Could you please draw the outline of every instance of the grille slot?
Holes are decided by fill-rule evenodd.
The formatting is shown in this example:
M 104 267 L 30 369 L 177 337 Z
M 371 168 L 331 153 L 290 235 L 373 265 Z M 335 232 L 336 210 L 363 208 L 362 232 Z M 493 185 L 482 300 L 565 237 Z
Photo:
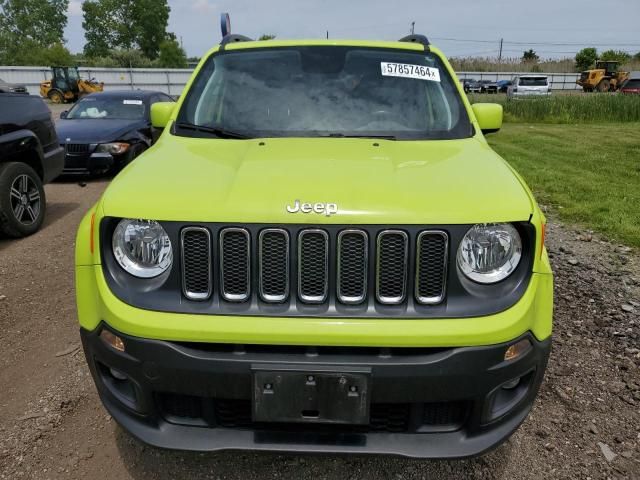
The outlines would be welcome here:
M 260 232 L 259 241 L 259 293 L 263 301 L 268 302 L 283 302 L 288 298 L 290 281 L 289 274 L 289 257 L 290 259 L 289 235 L 286 230 L 278 229 L 267 229 Z
M 330 433 L 368 432 L 377 433 L 427 433 L 456 431 L 465 424 L 471 404 L 468 400 L 420 403 L 371 403 L 369 424 L 365 425 L 342 425 L 253 422 L 252 417 L 252 402 L 248 399 L 229 399 L 193 396 L 164 392 L 156 392 L 155 396 L 160 414 L 172 423 L 214 428 L 218 427 L 234 429 L 268 431 L 308 431 Z
M 328 298 L 328 273 L 329 239 L 328 235 L 325 231 L 317 229 L 309 229 L 301 231 L 298 238 L 298 293 L 299 297 L 303 302 L 310 303 L 322 303 Z
M 377 245 L 376 268 L 376 296 L 378 301 L 383 304 L 394 305 L 402 303 L 406 297 L 407 272 L 408 260 L 408 236 L 405 231 L 397 230 L 387 230 L 382 232 L 378 236 Z
M 431 427 L 451 427 L 456 428 L 463 424 L 467 414 L 468 408 L 468 402 L 461 401 L 455 402 L 439 402 L 427 403 L 424 405 L 423 418 L 423 425 Z
M 90 150 L 90 145 L 88 144 L 78 144 L 68 143 L 64 145 L 66 153 L 73 154 L 81 154 L 88 153 Z
M 221 295 L 225 300 L 233 302 L 242 302 L 247 300 L 250 295 L 250 236 L 247 230 L 239 228 L 226 228 L 220 232 L 220 266 L 221 284 L 220 291 Z
M 212 290 L 212 269 L 211 238 L 208 230 L 200 227 L 187 227 L 181 231 L 182 255 L 183 281 L 183 293 L 188 299 L 195 300 L 205 300 L 210 297 Z
M 338 300 L 343 303 L 348 304 L 357 304 L 361 303 L 366 299 L 368 267 L 368 237 L 365 231 L 357 230 L 344 230 L 338 234 L 338 257 L 337 286 Z
M 445 232 L 439 231 L 424 231 L 419 234 L 417 242 L 416 261 L 416 272 L 415 295 L 418 302 L 425 305 L 441 303 L 444 299 L 445 295 L 448 255 L 448 236 Z

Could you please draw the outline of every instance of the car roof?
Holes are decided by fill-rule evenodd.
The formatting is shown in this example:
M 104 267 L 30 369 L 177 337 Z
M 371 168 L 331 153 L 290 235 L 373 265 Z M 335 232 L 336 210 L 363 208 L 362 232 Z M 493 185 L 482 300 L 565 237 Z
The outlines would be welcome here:
M 540 74 L 519 74 L 518 77 L 521 78 L 548 78 L 548 75 Z
M 138 99 L 142 100 L 147 99 L 154 95 L 161 94 L 167 95 L 162 92 L 157 91 L 141 90 L 110 90 L 112 91 L 100 92 L 93 93 L 89 96 L 94 97 L 120 99 Z
M 207 58 L 221 50 L 230 51 L 263 48 L 286 47 L 311 46 L 331 46 L 338 47 L 342 46 L 351 47 L 376 48 L 382 48 L 425 52 L 425 47 L 422 43 L 410 41 L 391 41 L 357 40 L 310 39 L 290 40 L 275 39 L 273 40 L 257 41 L 253 40 L 249 41 L 233 41 L 223 45 L 217 45 L 210 49 L 203 58 Z M 443 57 L 445 56 L 439 48 L 430 42 L 427 49 Z

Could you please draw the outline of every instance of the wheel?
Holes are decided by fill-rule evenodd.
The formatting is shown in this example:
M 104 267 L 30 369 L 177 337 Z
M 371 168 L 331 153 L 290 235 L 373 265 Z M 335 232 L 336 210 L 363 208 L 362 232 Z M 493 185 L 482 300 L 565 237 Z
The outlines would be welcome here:
M 6 236 L 14 238 L 24 237 L 32 234 L 39 230 L 44 220 L 46 204 L 45 194 L 41 179 L 31 167 L 23 163 L 12 162 L 0 165 L 0 232 Z
M 48 95 L 49 100 L 53 103 L 56 104 L 62 104 L 64 101 L 64 97 L 60 91 L 56 90 L 51 90 Z
M 610 88 L 610 84 L 609 80 L 605 79 L 603 79 L 598 83 L 597 87 L 596 87 L 599 92 L 608 92 Z

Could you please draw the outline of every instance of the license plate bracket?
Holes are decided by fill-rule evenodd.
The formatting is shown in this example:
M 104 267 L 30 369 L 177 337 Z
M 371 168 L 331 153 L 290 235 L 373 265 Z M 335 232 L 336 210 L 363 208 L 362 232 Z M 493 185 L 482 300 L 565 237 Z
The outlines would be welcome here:
M 285 366 L 281 367 L 271 365 L 267 366 L 253 366 L 253 398 L 252 417 L 255 422 L 341 424 L 363 425 L 369 423 L 369 397 L 371 373 L 370 369 L 342 369 L 334 367 L 302 366 Z

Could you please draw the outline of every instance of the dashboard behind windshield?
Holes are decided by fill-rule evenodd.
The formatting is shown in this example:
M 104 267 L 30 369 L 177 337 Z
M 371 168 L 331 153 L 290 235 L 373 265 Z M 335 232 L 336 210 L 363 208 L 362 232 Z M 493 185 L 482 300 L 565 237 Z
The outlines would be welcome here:
M 200 136 L 194 126 L 204 129 L 220 129 L 254 137 L 341 136 L 375 136 L 403 139 L 448 139 L 469 137 L 472 133 L 471 124 L 453 80 L 437 55 L 430 53 L 377 48 L 312 46 L 247 49 L 221 52 L 210 57 L 201 70 L 187 96 L 178 117 L 176 133 L 185 136 Z M 181 124 L 192 128 L 180 128 Z
M 132 120 L 143 119 L 145 114 L 145 103 L 140 99 L 87 97 L 79 102 L 71 109 L 67 115 L 67 119 L 109 119 Z

